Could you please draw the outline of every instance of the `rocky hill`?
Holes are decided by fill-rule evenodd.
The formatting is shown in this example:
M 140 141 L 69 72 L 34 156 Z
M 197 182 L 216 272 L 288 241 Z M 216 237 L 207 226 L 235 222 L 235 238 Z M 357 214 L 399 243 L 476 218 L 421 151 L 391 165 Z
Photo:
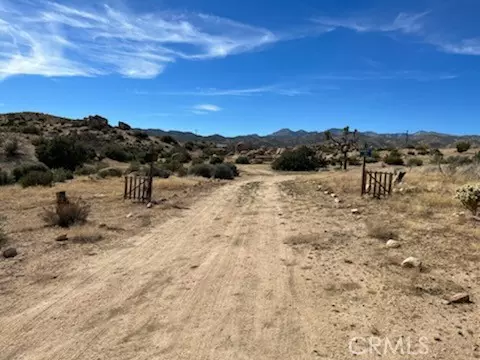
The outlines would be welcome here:
M 217 134 L 209 136 L 200 136 L 190 132 L 168 131 L 157 129 L 132 129 L 128 124 L 120 122 L 115 126 L 110 125 L 107 119 L 97 115 L 87 117 L 83 119 L 69 119 L 47 114 L 26 112 L 16 113 L 0 114 L 0 132 L 15 132 L 40 136 L 68 135 L 73 133 L 81 138 L 90 142 L 95 146 L 103 145 L 107 142 L 121 142 L 125 144 L 146 147 L 152 143 L 161 144 L 160 137 L 170 136 L 181 142 L 209 142 L 219 144 L 225 144 L 233 146 L 239 143 L 246 143 L 251 149 L 263 146 L 270 147 L 287 147 L 305 144 L 306 145 L 321 143 L 325 141 L 324 131 L 307 132 L 302 130 L 298 131 L 293 131 L 289 129 L 283 129 L 265 136 L 255 134 L 232 137 L 226 137 Z M 456 142 L 463 140 L 471 142 L 473 146 L 480 146 L 480 135 L 460 136 L 431 132 L 422 131 L 410 134 L 408 144 L 412 146 L 425 145 L 432 148 L 439 148 L 454 147 Z M 406 134 L 381 134 L 374 132 L 362 132 L 359 139 L 376 148 L 406 147 Z M 338 133 L 342 129 L 329 129 L 333 134 Z

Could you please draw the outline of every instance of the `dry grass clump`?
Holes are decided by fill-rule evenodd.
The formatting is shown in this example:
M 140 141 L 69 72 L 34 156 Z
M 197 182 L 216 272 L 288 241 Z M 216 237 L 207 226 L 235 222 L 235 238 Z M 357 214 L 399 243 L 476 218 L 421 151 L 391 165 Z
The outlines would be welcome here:
M 44 212 L 42 216 L 43 220 L 50 226 L 58 226 L 66 228 L 71 226 L 75 224 L 82 224 L 86 222 L 90 211 L 90 205 L 80 199 L 75 201 L 62 204 L 57 204 L 54 209 L 44 209 Z
M 399 237 L 397 229 L 392 229 L 392 224 L 386 221 L 382 221 L 366 221 L 367 232 L 368 236 L 378 239 L 386 241 L 390 239 L 398 239 Z

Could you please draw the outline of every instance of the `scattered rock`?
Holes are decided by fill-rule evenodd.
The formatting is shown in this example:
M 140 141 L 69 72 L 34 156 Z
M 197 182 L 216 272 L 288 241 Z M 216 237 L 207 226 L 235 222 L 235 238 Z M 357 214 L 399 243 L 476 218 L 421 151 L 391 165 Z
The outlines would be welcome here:
M 448 300 L 448 304 L 471 303 L 470 297 L 468 293 L 457 293 L 449 298 Z
M 126 215 L 126 218 L 131 218 L 133 215 L 133 213 L 130 213 Z
M 332 193 L 330 194 L 332 198 L 336 198 L 338 196 L 334 193 Z
M 387 241 L 386 246 L 388 248 L 399 248 L 401 245 L 402 244 L 398 241 L 391 239 Z
M 152 208 L 153 206 L 154 205 L 150 202 L 145 206 L 148 208 Z
M 329 194 L 329 191 L 324 191 L 324 194 L 327 195 Z
M 9 248 L 5 250 L 4 249 L 3 254 L 4 258 L 12 258 L 18 255 L 18 253 L 16 249 L 14 248 Z
M 359 209 L 355 208 L 353 209 L 351 209 L 351 213 L 354 214 L 359 214 Z
M 63 242 L 68 240 L 68 238 L 67 234 L 63 234 L 61 235 L 56 237 L 55 241 L 59 242 Z
M 417 259 L 419 258 L 412 257 L 408 257 L 402 262 L 401 266 L 407 268 L 417 268 L 421 266 L 422 264 L 421 260 Z
M 322 186 L 320 184 L 319 186 L 318 184 L 317 191 L 321 191 L 322 190 Z
M 99 223 L 99 228 L 107 228 L 107 224 L 103 223 L 101 223 L 100 225 Z

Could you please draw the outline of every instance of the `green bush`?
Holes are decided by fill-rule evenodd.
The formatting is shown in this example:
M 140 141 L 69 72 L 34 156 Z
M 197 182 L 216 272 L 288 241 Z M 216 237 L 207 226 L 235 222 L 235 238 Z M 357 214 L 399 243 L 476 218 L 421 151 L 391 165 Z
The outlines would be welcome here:
M 13 158 L 19 155 L 19 143 L 17 139 L 15 138 L 10 140 L 5 143 L 4 148 L 5 154 L 7 158 Z
M 228 162 L 227 163 L 223 163 L 230 168 L 234 176 L 235 177 L 239 176 L 239 172 L 237 166 L 235 164 Z
M 95 157 L 95 153 L 92 149 L 87 147 L 71 138 L 59 136 L 52 139 L 44 141 L 36 147 L 36 153 L 38 160 L 42 162 L 51 168 L 62 168 L 73 171 L 87 161 Z
M 171 160 L 171 161 L 164 162 L 161 167 L 166 170 L 170 171 L 172 173 L 176 172 L 181 168 L 183 167 L 182 163 L 179 162 L 175 160 Z
M 182 166 L 182 167 L 178 169 L 176 173 L 178 177 L 183 177 L 187 176 L 188 172 L 188 169 L 184 166 Z
M 139 172 L 141 169 L 141 165 L 140 163 L 135 161 L 136 162 L 131 162 L 129 166 L 125 172 L 125 174 L 130 174 L 135 172 Z
M 152 176 L 155 177 L 166 179 L 170 177 L 172 173 L 170 170 L 160 167 L 154 165 L 153 168 L 149 168 L 151 167 L 149 166 L 144 167 L 144 171 L 143 169 L 145 175 L 149 175 L 150 174 L 150 170 L 152 170 Z
M 224 158 L 219 156 L 218 156 L 215 155 L 211 157 L 209 162 L 213 165 L 220 164 L 224 162 Z
M 45 164 L 41 163 L 28 163 L 22 165 L 15 168 L 14 168 L 12 173 L 15 180 L 17 182 L 23 177 L 29 173 L 34 171 L 41 172 L 47 172 L 50 170 L 49 169 Z
M 415 157 L 408 159 L 407 164 L 407 166 L 411 167 L 416 166 L 422 166 L 423 164 L 423 160 Z
M 470 149 L 471 145 L 469 142 L 465 141 L 461 141 L 457 143 L 456 146 L 458 152 L 461 153 L 468 151 Z
M 19 181 L 20 185 L 25 188 L 27 187 L 36 186 L 51 186 L 53 182 L 53 174 L 50 170 L 45 172 L 43 171 L 32 171 L 23 176 Z
M 52 170 L 53 178 L 53 182 L 57 183 L 60 182 L 64 182 L 68 180 L 72 180 L 74 177 L 73 172 L 70 170 L 66 170 L 62 168 L 58 169 L 54 169 Z
M 102 178 L 111 177 L 119 177 L 123 176 L 123 172 L 121 169 L 113 167 L 108 167 L 98 171 L 98 175 Z
M 104 156 L 110 159 L 121 162 L 128 162 L 132 160 L 133 160 L 133 156 L 131 152 L 127 151 L 123 146 L 116 144 L 110 144 L 105 147 L 103 151 Z
M 402 154 L 396 149 L 392 149 L 389 154 L 385 156 L 384 161 L 386 164 L 391 165 L 404 165 L 404 161 L 402 157 Z
M 138 131 L 134 131 L 133 136 L 137 138 L 138 139 L 142 139 L 140 140 L 147 139 L 149 138 L 149 136 L 146 132 L 140 131 L 136 130 Z
M 356 156 L 350 156 L 348 159 L 348 164 L 351 166 L 358 166 L 362 164 L 360 157 Z
M 230 180 L 234 179 L 234 174 L 231 168 L 226 164 L 217 164 L 214 166 L 213 177 L 216 179 L 223 179 Z
M 21 128 L 21 132 L 25 134 L 39 135 L 41 134 L 41 130 L 37 127 L 33 125 L 28 125 Z
M 185 149 L 181 148 L 175 148 L 171 156 L 171 160 L 173 161 L 177 161 L 180 163 L 186 163 L 190 162 L 192 158 L 191 157 L 190 155 Z
M 454 165 L 459 166 L 467 165 L 472 164 L 473 160 L 471 158 L 464 156 L 448 156 L 444 161 L 445 163 Z
M 315 151 L 305 146 L 301 146 L 301 147 L 295 150 L 291 151 L 286 151 L 278 158 L 272 163 L 272 167 L 274 170 L 291 171 L 313 171 L 326 166 L 326 161 L 323 159 L 318 159 L 315 155 Z
M 90 175 L 94 174 L 98 172 L 98 168 L 96 166 L 88 164 L 84 164 L 83 166 L 79 167 L 75 170 L 75 175 L 83 176 Z
M 166 136 L 161 136 L 160 139 L 162 142 L 173 145 L 178 145 L 178 144 L 177 140 L 173 138 L 173 137 L 169 135 L 164 135 Z
M 202 164 L 204 163 L 204 159 L 203 159 L 199 157 L 195 158 L 193 158 L 192 161 L 192 165 L 197 165 Z
M 190 175 L 199 176 L 206 178 L 210 178 L 212 177 L 214 172 L 214 168 L 212 165 L 208 164 L 197 164 L 199 165 L 195 165 L 191 166 L 188 172 Z
M 0 186 L 3 186 L 13 184 L 15 181 L 14 177 L 8 172 L 0 169 Z
M 236 159 L 235 163 L 238 164 L 250 164 L 250 162 L 248 158 L 249 157 L 244 156 L 240 156 Z
M 456 190 L 456 197 L 462 204 L 465 208 L 472 212 L 473 216 L 477 215 L 478 211 L 480 207 L 480 183 L 476 184 L 471 184 L 465 185 L 461 187 Z

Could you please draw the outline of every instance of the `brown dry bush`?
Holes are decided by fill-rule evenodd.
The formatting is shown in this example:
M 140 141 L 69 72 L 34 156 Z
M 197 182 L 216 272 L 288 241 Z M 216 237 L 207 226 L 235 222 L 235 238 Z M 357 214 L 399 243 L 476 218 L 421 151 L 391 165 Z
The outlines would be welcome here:
M 54 209 L 44 209 L 44 213 L 42 215 L 43 220 L 50 226 L 58 226 L 66 228 L 71 226 L 75 224 L 82 224 L 86 222 L 90 211 L 90 205 L 80 199 L 64 204 L 57 204 Z
M 391 224 L 385 221 L 379 221 L 377 222 L 369 221 L 366 222 L 367 230 L 368 235 L 371 237 L 386 241 L 390 239 L 398 239 L 398 232 L 392 228 Z

